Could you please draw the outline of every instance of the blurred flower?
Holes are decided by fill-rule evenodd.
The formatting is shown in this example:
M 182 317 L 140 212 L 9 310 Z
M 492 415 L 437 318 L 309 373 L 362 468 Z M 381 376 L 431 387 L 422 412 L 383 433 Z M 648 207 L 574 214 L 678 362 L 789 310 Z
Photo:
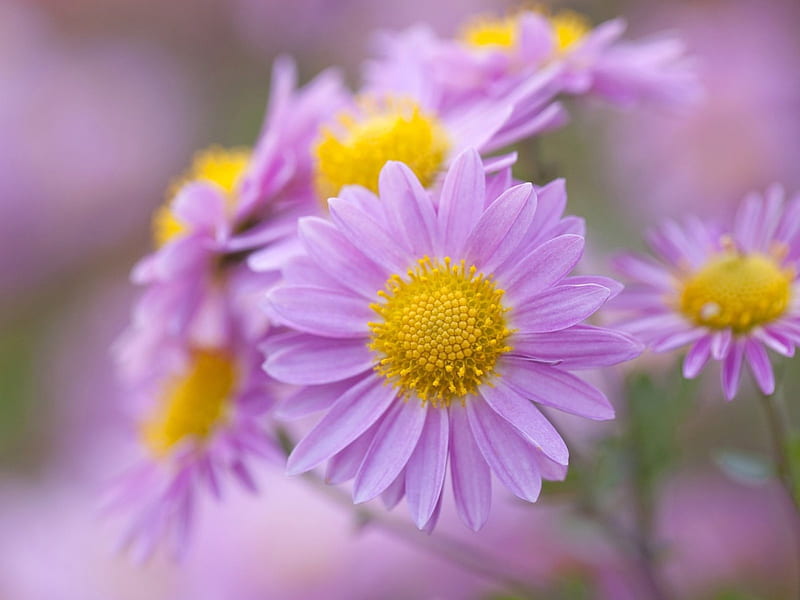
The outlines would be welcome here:
M 561 105 L 551 102 L 553 95 L 553 73 L 544 73 L 502 97 L 484 98 L 477 95 L 461 98 L 458 103 L 444 103 L 435 83 L 426 72 L 409 63 L 385 68 L 381 62 L 374 62 L 367 68 L 372 75 L 356 100 L 322 128 L 314 147 L 317 189 L 322 199 L 335 196 L 347 185 L 361 185 L 374 192 L 378 190 L 378 175 L 387 161 L 404 162 L 426 188 L 434 186 L 454 157 L 471 146 L 484 154 L 497 150 L 522 139 L 556 127 L 562 123 L 564 115 Z M 509 154 L 496 159 L 486 167 L 493 170 L 513 163 L 515 155 Z
M 610 21 L 592 29 L 586 17 L 570 11 L 551 14 L 540 11 L 521 11 L 511 16 L 498 18 L 483 16 L 467 21 L 458 37 L 453 39 L 439 39 L 427 28 L 420 26 L 399 34 L 384 35 L 378 44 L 383 58 L 371 64 L 367 76 L 373 80 L 408 78 L 407 72 L 414 71 L 433 79 L 445 103 L 456 103 L 475 96 L 500 98 L 547 71 L 558 74 L 553 95 L 562 92 L 573 95 L 596 95 L 621 106 L 644 102 L 671 107 L 683 107 L 697 99 L 699 88 L 693 68 L 684 56 L 684 44 L 673 38 L 634 43 L 619 41 L 626 27 L 621 19 Z
M 610 419 L 615 411 L 602 393 L 567 370 L 614 364 L 636 356 L 640 349 L 632 339 L 611 330 L 580 325 L 619 288 L 605 278 L 567 276 L 582 255 L 583 237 L 564 231 L 561 215 L 566 199 L 558 183 L 535 193 L 530 183 L 514 186 L 487 197 L 484 168 L 475 149 L 461 153 L 448 172 L 437 204 L 406 165 L 391 162 L 380 172 L 380 200 L 364 188 L 352 187 L 328 202 L 333 223 L 312 217 L 301 221 L 300 234 L 306 253 L 285 268 L 285 282 L 269 293 L 269 309 L 274 319 L 299 331 L 266 344 L 267 373 L 290 384 L 321 386 L 294 399 L 308 412 L 326 410 L 324 418 L 297 444 L 288 461 L 289 473 L 304 473 L 330 458 L 327 478 L 335 484 L 355 477 L 354 502 L 362 502 L 380 495 L 391 506 L 405 495 L 417 526 L 430 531 L 438 518 L 446 465 L 450 462 L 456 504 L 464 523 L 477 531 L 488 518 L 492 471 L 516 496 L 535 502 L 543 479 L 563 479 L 568 458 L 567 447 L 556 430 L 529 399 L 592 419 Z
M 769 189 L 764 197 L 751 193 L 740 206 L 732 226 L 723 228 L 691 217 L 681 226 L 671 221 L 651 233 L 648 241 L 661 262 L 630 254 L 622 254 L 615 261 L 616 270 L 634 282 L 617 300 L 617 306 L 637 313 L 623 328 L 648 343 L 655 352 L 666 352 L 691 343 L 683 368 L 684 377 L 696 377 L 711 358 L 722 362 L 722 388 L 728 400 L 736 396 L 743 359 L 748 363 L 757 383 L 764 394 L 773 394 L 775 387 L 774 375 L 765 347 L 791 357 L 796 344 L 800 344 L 800 307 L 797 300 L 800 289 L 798 262 L 800 258 L 800 195 L 785 207 L 783 189 L 777 186 Z

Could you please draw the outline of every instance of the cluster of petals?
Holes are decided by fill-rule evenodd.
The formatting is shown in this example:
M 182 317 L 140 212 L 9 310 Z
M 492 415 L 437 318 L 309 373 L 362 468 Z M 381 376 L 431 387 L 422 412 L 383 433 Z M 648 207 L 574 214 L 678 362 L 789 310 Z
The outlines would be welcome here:
M 525 10 L 507 17 L 484 19 L 503 28 L 511 28 L 513 39 L 505 43 L 476 45 L 461 37 L 443 39 L 426 26 L 416 26 L 402 32 L 385 32 L 377 40 L 378 58 L 367 65 L 366 74 L 368 81 L 383 85 L 395 81 L 412 79 L 414 74 L 433 83 L 444 103 L 461 103 L 470 98 L 503 96 L 543 74 L 553 78 L 550 90 L 554 95 L 594 96 L 620 106 L 643 104 L 679 109 L 695 102 L 701 96 L 696 66 L 687 56 L 684 44 L 679 38 L 663 34 L 641 41 L 623 40 L 627 24 L 620 17 L 591 28 L 581 15 L 569 14 L 569 18 L 578 20 L 580 29 L 568 43 L 560 42 L 555 19 L 539 10 Z
M 683 375 L 688 378 L 695 378 L 711 359 L 722 362 L 721 383 L 726 399 L 731 399 L 737 394 L 743 362 L 747 363 L 761 391 L 768 395 L 775 391 L 775 377 L 767 349 L 790 358 L 800 342 L 800 315 L 798 269 L 800 258 L 800 195 L 787 203 L 781 186 L 772 186 L 765 194 L 753 193 L 744 199 L 731 223 L 726 224 L 689 217 L 681 224 L 669 220 L 649 234 L 648 242 L 657 259 L 633 253 L 621 253 L 615 260 L 616 271 L 631 282 L 615 301 L 615 307 L 630 314 L 619 326 L 642 340 L 655 352 L 665 352 L 686 346 L 690 347 L 683 363 Z M 700 322 L 680 308 L 682 294 L 693 277 L 727 255 L 739 260 L 757 260 L 779 286 L 779 307 L 772 309 L 769 289 L 762 288 L 760 273 L 748 274 L 728 290 L 730 297 L 743 296 L 742 310 L 751 310 L 740 316 L 752 320 L 746 327 Z M 704 307 L 710 317 L 721 308 L 711 301 Z
M 137 428 L 137 442 L 129 467 L 111 488 L 108 503 L 110 512 L 132 514 L 124 543 L 140 556 L 146 556 L 165 539 L 177 553 L 184 549 L 199 489 L 219 498 L 228 478 L 249 489 L 255 490 L 254 462 L 280 463 L 282 454 L 264 419 L 275 401 L 275 385 L 261 368 L 259 346 L 269 333 L 269 323 L 257 306 L 257 297 L 280 277 L 277 271 L 252 272 L 237 256 L 259 248 L 284 244 L 295 236 L 297 218 L 320 209 L 310 181 L 311 161 L 310 145 L 318 127 L 346 99 L 337 73 L 325 72 L 301 90 L 296 89 L 296 68 L 289 59 L 279 59 L 275 65 L 264 129 L 231 195 L 212 180 L 198 179 L 181 184 L 167 207 L 180 229 L 134 268 L 132 279 L 144 289 L 134 308 L 132 321 L 115 346 L 116 359 L 128 391 L 126 402 Z M 179 414 L 172 419 L 187 419 L 186 435 L 158 452 L 141 441 L 148 422 L 165 416 L 175 383 L 193 375 L 194 363 L 205 352 L 229 361 L 234 380 L 226 398 L 210 398 L 210 402 L 223 402 L 218 421 L 207 435 L 192 435 L 192 418 Z M 206 410 L 198 398 L 198 411 Z
M 333 484 L 353 479 L 354 502 L 362 502 L 380 495 L 390 507 L 405 497 L 417 526 L 427 530 L 434 528 L 442 500 L 445 474 L 449 464 L 455 503 L 462 520 L 473 529 L 481 528 L 489 513 L 492 474 L 519 498 L 535 501 L 543 479 L 563 479 L 569 454 L 563 439 L 536 405 L 546 406 L 592 419 L 611 419 L 615 411 L 602 392 L 569 371 L 613 364 L 634 358 L 642 347 L 626 334 L 582 323 L 621 288 L 608 278 L 570 275 L 583 252 L 582 222 L 562 217 L 566 198 L 561 180 L 535 190 L 531 184 L 511 185 L 507 171 L 487 180 L 477 151 L 467 149 L 449 168 L 439 194 L 428 193 L 404 164 L 388 163 L 381 173 L 378 197 L 361 188 L 348 188 L 329 202 L 330 220 L 312 217 L 302 219 L 298 228 L 304 251 L 284 268 L 284 280 L 267 295 L 270 318 L 294 330 L 266 343 L 266 370 L 273 378 L 306 387 L 286 401 L 280 412 L 287 418 L 323 413 L 318 423 L 295 447 L 287 463 L 290 475 L 307 471 L 328 460 L 326 478 Z M 379 300 L 378 292 L 393 275 L 403 275 L 422 258 L 467 262 L 502 289 L 511 334 L 507 342 L 511 348 L 498 358 L 494 375 L 485 379 L 474 393 L 453 400 L 446 406 L 423 401 L 412 392 L 404 395 L 375 369 L 381 358 L 369 348 L 370 322 L 377 318 L 371 305 Z

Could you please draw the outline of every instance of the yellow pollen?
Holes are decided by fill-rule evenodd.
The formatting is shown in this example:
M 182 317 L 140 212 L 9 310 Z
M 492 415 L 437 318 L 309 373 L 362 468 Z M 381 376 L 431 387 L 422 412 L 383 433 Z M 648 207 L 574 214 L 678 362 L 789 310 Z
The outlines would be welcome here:
M 369 346 L 379 357 L 374 369 L 399 390 L 404 399 L 414 396 L 437 407 L 447 407 L 456 399 L 463 403 L 468 395 L 475 394 L 479 386 L 497 375 L 495 367 L 498 358 L 512 349 L 507 340 L 512 332 L 507 326 L 505 315 L 508 309 L 502 305 L 503 290 L 498 289 L 491 278 L 478 273 L 475 266 L 466 267 L 464 260 L 454 265 L 448 257 L 442 263 L 425 257 L 404 277 L 393 275 L 378 294 L 383 301 L 370 305 L 381 319 L 369 324 L 372 334 Z
M 171 209 L 170 204 L 176 193 L 183 185 L 195 181 L 200 181 L 214 184 L 222 190 L 231 209 L 235 204 L 237 199 L 236 193 L 248 166 L 251 154 L 250 150 L 239 148 L 225 149 L 218 147 L 210 147 L 196 155 L 189 169 L 170 185 L 167 196 L 167 202 L 158 208 L 153 218 L 152 230 L 156 246 L 160 247 L 186 232 L 186 226 L 177 219 Z
M 193 438 L 199 442 L 205 441 L 226 418 L 230 403 L 230 398 L 236 384 L 237 370 L 233 361 L 227 353 L 215 350 L 199 350 L 194 352 L 191 363 L 184 374 L 175 378 L 165 386 L 160 406 L 142 428 L 142 434 L 145 444 L 157 456 L 164 456 L 177 444 L 186 438 Z
M 549 17 L 550 22 L 553 28 L 558 52 L 564 52 L 579 42 L 584 38 L 591 28 L 589 21 L 582 15 L 573 11 L 561 11 Z
M 471 46 L 479 48 L 498 48 L 509 49 L 517 46 L 519 25 L 517 17 L 502 17 L 478 16 L 467 22 L 462 28 L 460 35 L 461 40 Z
M 755 327 L 768 323 L 780 317 L 788 307 L 791 296 L 791 283 L 795 275 L 791 269 L 783 269 L 773 257 L 758 253 L 744 255 L 731 251 L 725 251 L 685 280 L 679 299 L 680 310 L 696 324 L 716 329 L 731 329 L 736 333 L 747 333 Z
M 417 104 L 410 100 L 389 98 L 380 101 L 367 97 L 362 100 L 359 115 L 344 112 L 337 116 L 335 125 L 323 127 L 314 148 L 316 163 L 316 184 L 320 197 L 324 200 L 337 195 L 343 186 L 359 184 L 377 193 L 379 173 L 388 160 L 403 161 L 415 174 L 425 187 L 432 185 L 443 165 L 450 147 L 449 139 L 441 123 L 432 115 L 425 113 Z

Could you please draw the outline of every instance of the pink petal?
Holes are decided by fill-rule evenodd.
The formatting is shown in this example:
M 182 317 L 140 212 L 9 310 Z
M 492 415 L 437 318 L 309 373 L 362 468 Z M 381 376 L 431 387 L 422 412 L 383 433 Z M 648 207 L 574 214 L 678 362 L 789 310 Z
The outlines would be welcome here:
M 548 332 L 565 329 L 584 320 L 596 312 L 605 302 L 611 294 L 607 288 L 592 284 L 570 286 L 564 285 L 553 287 L 522 305 L 515 308 L 511 314 L 513 325 L 519 329 L 521 333 L 531 333 Z
M 298 222 L 298 233 L 311 259 L 326 273 L 333 274 L 338 282 L 371 301 L 376 300 L 376 292 L 384 287 L 388 276 L 384 271 L 351 244 L 345 235 L 331 223 L 317 217 L 305 217 Z
M 393 509 L 402 499 L 405 494 L 405 471 L 402 469 L 395 479 L 381 494 L 381 499 L 386 509 L 389 510 Z
M 744 342 L 737 340 L 732 343 L 727 356 L 725 356 L 721 375 L 723 391 L 727 400 L 732 400 L 738 389 L 744 350 Z
M 523 397 L 500 379 L 493 382 L 493 386 L 486 385 L 481 387 L 481 394 L 490 408 L 506 421 L 533 446 L 541 451 L 548 457 L 558 463 L 566 465 L 570 456 L 566 445 L 558 432 L 542 413 L 537 409 L 531 401 Z
M 332 456 L 328 463 L 325 476 L 326 482 L 335 485 L 343 483 L 355 477 L 373 440 L 375 433 L 379 426 L 379 422 L 374 424 L 364 433 L 339 452 Z
M 375 314 L 364 299 L 343 292 L 307 286 L 291 285 L 282 285 L 272 290 L 268 295 L 269 308 L 283 323 L 303 332 L 334 338 L 364 338 L 369 332 L 368 322 L 374 318 Z
M 478 531 L 487 520 L 491 504 L 491 478 L 489 468 L 476 444 L 468 422 L 465 408 L 459 405 L 453 405 L 448 409 L 450 417 L 450 466 L 455 504 L 460 517 L 465 524 L 474 531 Z
M 554 332 L 514 335 L 511 343 L 513 347 L 512 354 L 536 359 L 545 362 L 557 363 L 564 368 L 575 369 L 614 365 L 638 357 L 642 350 L 642 344 L 624 333 L 609 329 L 587 325 L 575 325 L 569 328 Z
M 365 339 L 338 339 L 300 334 L 292 337 L 282 337 L 279 344 L 269 348 L 264 366 L 269 375 L 283 382 L 298 385 L 315 385 L 339 381 L 359 374 L 372 368 L 376 361 L 375 357 L 367 346 Z
M 411 259 L 392 238 L 381 224 L 351 201 L 341 198 L 330 198 L 329 207 L 332 220 L 356 248 L 361 252 L 392 273 L 404 273 L 409 266 Z
M 712 333 L 711 346 L 711 355 L 716 360 L 723 360 L 728 355 L 733 338 L 730 328 Z
M 470 427 L 477 445 L 492 470 L 506 487 L 520 498 L 533 502 L 537 499 L 541 488 L 541 479 L 531 446 L 516 433 L 509 423 L 498 415 L 482 400 L 469 398 L 467 402 L 466 410 Z
M 346 447 L 363 433 L 384 414 L 389 406 L 396 398 L 396 392 L 391 386 L 385 385 L 385 379 L 373 376 L 367 376 L 338 399 L 322 419 L 298 444 L 291 453 L 287 463 L 287 474 L 292 475 L 306 472 Z
M 526 232 L 533 218 L 536 208 L 536 199 L 530 182 L 509 188 L 484 211 L 465 242 L 465 253 L 468 263 L 474 264 L 482 271 L 491 272 L 515 251 Z
M 360 377 L 334 383 L 316 386 L 303 387 L 279 403 L 276 409 L 276 416 L 282 419 L 291 420 L 302 418 L 331 407 L 333 403 L 347 391 L 360 381 Z
M 439 201 L 438 219 L 443 236 L 444 252 L 457 257 L 461 256 L 464 242 L 478 221 L 482 212 L 485 193 L 485 175 L 479 154 L 471 148 L 461 153 L 453 162 L 445 177 Z
M 775 381 L 773 369 L 766 351 L 759 341 L 748 339 L 745 343 L 745 355 L 751 371 L 761 391 L 766 395 L 770 395 L 774 393 L 775 389 Z
M 438 232 L 434 208 L 430 197 L 412 171 L 403 163 L 390 161 L 382 169 L 379 180 L 380 197 L 392 217 L 401 240 L 413 256 L 435 255 L 439 249 Z
M 579 378 L 556 367 L 539 364 L 510 357 L 506 357 L 498 370 L 503 378 L 524 398 L 528 398 L 538 403 L 572 414 L 595 420 L 608 420 L 614 418 L 614 409 L 604 394 L 598 389 Z
M 711 352 L 712 335 L 706 335 L 695 343 L 687 354 L 683 364 L 683 376 L 688 379 L 692 379 L 697 376 L 709 360 Z
M 420 530 L 429 521 L 441 495 L 447 464 L 449 434 L 449 419 L 447 411 L 443 409 L 430 409 L 418 444 L 406 467 L 406 497 L 412 517 Z
M 368 452 L 356 476 L 353 493 L 354 502 L 359 503 L 372 499 L 384 491 L 394 480 L 405 466 L 418 442 L 425 420 L 427 408 L 420 405 L 419 401 L 412 399 L 405 401 L 398 400 L 384 415 Z
M 533 296 L 555 285 L 569 273 L 581 258 L 584 246 L 584 238 L 576 235 L 567 234 L 552 239 L 537 247 L 518 262 L 504 278 L 503 285 L 509 298 L 516 298 L 522 300 L 528 297 Z

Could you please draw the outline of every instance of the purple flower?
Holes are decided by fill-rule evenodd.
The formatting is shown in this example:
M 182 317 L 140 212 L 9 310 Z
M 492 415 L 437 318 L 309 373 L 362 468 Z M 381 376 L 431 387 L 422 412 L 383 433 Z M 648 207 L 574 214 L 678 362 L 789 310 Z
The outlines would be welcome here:
M 763 394 L 773 394 L 775 387 L 774 375 L 766 348 L 785 356 L 793 356 L 796 343 L 800 343 L 800 307 L 797 302 L 800 216 L 800 196 L 784 207 L 784 189 L 774 185 L 765 195 L 751 194 L 742 203 L 731 226 L 723 227 L 694 218 L 687 219 L 684 226 L 669 221 L 650 234 L 648 242 L 661 261 L 625 253 L 616 259 L 616 270 L 634 282 L 615 302 L 619 308 L 632 310 L 636 314 L 623 328 L 645 341 L 655 352 L 666 352 L 686 345 L 690 348 L 683 365 L 684 377 L 695 378 L 711 358 L 722 362 L 722 388 L 727 399 L 732 399 L 737 392 L 742 364 L 747 362 Z
M 362 502 L 381 495 L 389 506 L 406 497 L 416 525 L 429 531 L 436 525 L 448 461 L 458 513 L 469 527 L 478 530 L 489 516 L 492 471 L 515 495 L 532 502 L 538 497 L 542 480 L 564 477 L 569 454 L 561 437 L 533 402 L 594 419 L 612 419 L 614 409 L 601 392 L 568 371 L 613 364 L 635 357 L 641 349 L 634 340 L 616 331 L 580 324 L 620 289 L 617 283 L 604 278 L 567 276 L 582 255 L 584 240 L 576 231 L 578 222 L 560 218 L 566 201 L 562 181 L 535 190 L 529 183 L 508 187 L 507 179 L 498 175 L 487 184 L 478 152 L 470 148 L 454 160 L 435 199 L 406 165 L 390 161 L 380 173 L 379 198 L 361 187 L 349 187 L 328 202 L 332 221 L 313 217 L 302 219 L 298 230 L 305 251 L 285 268 L 285 282 L 268 293 L 270 317 L 296 330 L 266 343 L 266 371 L 278 380 L 308 387 L 286 402 L 283 416 L 297 416 L 324 411 L 321 421 L 297 444 L 288 461 L 289 474 L 302 473 L 328 460 L 327 480 L 335 484 L 354 478 L 354 502 Z
M 357 97 L 343 110 L 321 128 L 313 149 L 316 161 L 315 174 L 318 193 L 323 200 L 335 196 L 347 185 L 360 185 L 374 192 L 378 192 L 378 179 L 382 168 L 389 161 L 404 162 L 426 188 L 433 187 L 455 157 L 468 147 L 476 148 L 483 154 L 491 153 L 523 139 L 560 126 L 566 117 L 561 104 L 551 102 L 556 91 L 554 73 L 543 73 L 501 97 L 488 98 L 477 94 L 451 102 L 444 96 L 433 78 L 413 62 L 401 62 L 396 65 L 371 64 L 366 68 L 374 73 Z M 496 170 L 514 162 L 514 153 L 498 157 L 486 166 L 490 170 Z M 401 49 L 413 52 L 414 47 Z
M 546 73 L 556 76 L 556 93 L 599 96 L 620 106 L 646 102 L 678 108 L 694 101 L 698 95 L 698 83 L 693 67 L 684 57 L 684 46 L 679 40 L 667 37 L 641 42 L 620 42 L 626 24 L 620 18 L 606 22 L 593 29 L 586 18 L 571 11 L 549 14 L 533 11 L 522 11 L 512 16 L 499 18 L 479 17 L 465 24 L 459 36 L 453 39 L 439 39 L 427 28 L 417 27 L 400 34 L 382 36 L 379 46 L 383 58 L 370 66 L 369 79 L 377 81 L 410 79 L 408 72 L 415 72 L 436 82 L 439 95 L 453 103 L 480 96 L 500 98 Z
M 110 492 L 109 510 L 129 512 L 133 516 L 123 543 L 142 558 L 148 556 L 159 542 L 167 541 L 176 554 L 181 552 L 188 536 L 199 491 L 220 499 L 225 482 L 232 479 L 251 491 L 256 489 L 255 478 L 251 471 L 253 461 L 283 462 L 283 453 L 267 429 L 263 418 L 273 405 L 275 398 L 274 384 L 262 370 L 258 344 L 263 341 L 267 328 L 255 329 L 246 319 L 242 304 L 251 285 L 234 282 L 220 288 L 215 296 L 207 301 L 192 330 L 193 337 L 165 337 L 157 322 L 131 328 L 120 345 L 121 357 L 132 375 L 128 405 L 137 429 L 137 457 Z M 145 364 L 147 368 L 129 369 L 131 364 Z

